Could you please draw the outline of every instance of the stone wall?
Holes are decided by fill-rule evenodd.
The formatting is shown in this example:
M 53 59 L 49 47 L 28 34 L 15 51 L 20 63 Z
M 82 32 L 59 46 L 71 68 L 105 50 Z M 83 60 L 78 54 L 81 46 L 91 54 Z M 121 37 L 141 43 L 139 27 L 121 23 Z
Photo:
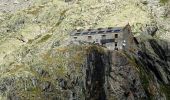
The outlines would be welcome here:
M 74 35 L 70 35 L 71 37 L 71 41 L 76 42 L 81 42 L 94 43 L 99 44 L 105 46 L 109 49 L 111 50 L 115 50 L 116 47 L 119 51 L 119 49 L 123 49 L 122 46 L 122 42 L 124 37 L 123 36 L 124 33 L 122 31 L 120 32 L 110 32 L 112 33 L 108 32 L 98 33 L 94 31 L 95 33 L 96 34 L 89 33 L 85 31 L 86 32 L 83 32 L 87 34 L 78 33 L 80 34 L 75 33 Z M 100 42 L 102 41 L 100 40 L 108 40 L 106 39 L 111 40 L 111 39 L 113 40 L 109 42 L 104 44 Z

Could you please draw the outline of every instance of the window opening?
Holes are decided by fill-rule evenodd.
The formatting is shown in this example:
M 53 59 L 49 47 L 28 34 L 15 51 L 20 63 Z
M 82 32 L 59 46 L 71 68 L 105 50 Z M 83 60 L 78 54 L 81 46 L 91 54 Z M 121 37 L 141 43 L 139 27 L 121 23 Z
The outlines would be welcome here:
M 118 34 L 115 34 L 115 38 L 118 38 Z

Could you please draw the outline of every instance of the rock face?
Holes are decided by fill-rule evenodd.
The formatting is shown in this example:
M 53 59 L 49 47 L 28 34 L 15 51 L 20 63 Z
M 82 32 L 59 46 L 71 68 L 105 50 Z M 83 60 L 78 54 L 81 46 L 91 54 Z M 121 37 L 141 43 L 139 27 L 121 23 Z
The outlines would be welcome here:
M 148 69 L 154 73 L 158 78 L 158 80 L 166 84 L 169 84 L 170 83 L 169 80 L 170 80 L 169 77 L 169 55 L 168 57 L 169 53 L 169 43 L 168 43 L 164 41 L 157 41 L 153 39 L 149 40 L 147 41 L 149 42 L 142 44 L 141 45 L 142 51 L 138 51 L 140 52 L 139 57 L 140 61 L 142 61 L 142 59 L 146 59 L 144 60 L 143 60 L 142 64 L 144 64 L 146 68 L 147 69 Z M 149 45 L 151 50 L 147 50 L 146 47 L 147 43 Z
M 22 9 L 25 9 L 33 5 L 34 3 L 34 1 L 32 0 L 0 0 L 1 4 L 0 2 L 0 12 L 8 13 L 12 13 Z
M 139 49 L 138 53 L 125 51 L 109 51 L 101 47 L 96 46 L 80 45 L 74 46 L 74 45 L 66 47 L 54 48 L 42 55 L 42 60 L 36 63 L 31 64 L 27 61 L 22 60 L 23 62 L 19 64 L 15 63 L 10 63 L 14 68 L 16 70 L 10 70 L 6 69 L 6 71 L 3 76 L 1 76 L 0 84 L 0 88 L 1 98 L 5 100 L 18 100 L 33 99 L 40 100 L 38 99 L 61 100 L 103 100 L 139 100 L 143 99 L 147 100 L 151 99 L 160 100 L 165 100 L 169 98 L 169 58 L 168 54 L 169 50 L 169 43 L 152 39 L 139 44 Z M 5 67 L 10 65 L 4 65 L 0 67 Z M 23 74 L 23 69 L 27 69 Z M 30 60 L 34 60 L 34 58 L 30 58 Z M 28 63 L 30 65 L 23 65 Z
M 154 36 L 158 30 L 158 27 L 155 25 L 149 25 L 145 27 L 144 34 L 145 34 L 149 35 Z
M 108 51 L 104 53 L 101 53 L 101 52 L 97 50 L 92 50 L 87 56 L 86 75 L 86 99 L 89 100 L 124 100 L 128 99 L 129 100 L 139 100 L 144 99 L 146 100 L 150 98 L 146 91 L 145 90 L 141 80 L 139 72 L 137 69 L 137 65 L 132 63 L 134 61 L 129 60 L 129 58 L 125 55 L 123 51 L 118 51 L 120 52 L 114 51 Z
M 87 57 L 86 74 L 86 100 L 107 100 L 106 94 L 106 90 L 107 88 L 105 86 L 106 70 L 108 66 L 106 66 L 108 59 L 104 59 L 107 58 L 105 54 L 103 54 L 96 50 L 95 50 L 91 52 L 90 52 Z
M 84 88 L 84 83 L 83 65 L 85 65 L 84 61 L 83 50 L 82 48 L 77 46 L 73 46 L 73 48 L 68 47 L 57 49 L 58 54 L 57 52 L 56 54 L 56 49 L 54 49 L 48 53 L 41 55 L 42 57 L 41 61 L 37 61 L 33 64 L 26 65 L 26 63 L 34 62 L 36 58 L 30 58 L 30 60 L 24 61 L 24 59 L 26 56 L 22 59 L 22 63 L 16 63 L 11 65 L 15 70 L 6 71 L 5 70 L 3 75 L 1 75 L 0 84 L 0 96 L 2 100 L 24 100 L 28 99 L 33 100 L 41 100 L 39 99 L 48 100 L 84 100 L 85 97 L 83 92 Z M 4 65 L 0 67 L 2 68 L 10 65 Z M 52 51 L 55 54 L 51 55 Z M 25 71 L 22 70 L 24 69 Z
M 138 51 L 136 52 L 125 52 L 121 51 L 119 52 L 113 51 L 115 52 L 108 51 L 103 54 L 97 51 L 92 51 L 90 55 L 88 55 L 87 71 L 86 76 L 87 74 L 87 81 L 86 85 L 88 100 L 95 98 L 95 100 L 122 100 L 126 99 L 131 100 L 139 100 L 143 99 L 148 100 L 152 99 L 157 100 L 169 100 L 170 96 L 169 95 L 170 91 L 169 90 L 169 81 L 170 81 L 169 77 L 170 73 L 169 66 L 169 53 L 170 43 L 167 42 L 162 40 L 148 39 L 146 40 L 141 42 L 138 46 Z M 102 98 L 100 94 L 100 93 L 103 93 Z M 102 70 L 98 70 L 99 67 Z M 100 79 L 97 78 L 100 76 Z M 103 99 L 98 99 L 101 98 Z
M 122 100 L 126 100 L 126 99 L 130 100 L 134 100 L 147 99 L 148 98 L 145 92 L 141 83 L 140 76 L 139 78 L 138 72 L 135 67 L 135 65 L 131 64 L 133 63 L 129 61 L 126 55 L 122 54 L 122 52 L 113 52 L 112 54 L 111 52 L 112 60 L 111 65 L 108 76 L 109 92 L 108 92 L 110 97 Z
M 136 58 L 136 63 L 140 66 L 141 66 L 140 68 L 142 72 L 140 73 L 144 73 L 147 74 L 147 77 L 144 75 L 142 79 L 147 83 L 143 83 L 148 86 L 152 85 L 153 86 L 152 89 L 155 88 L 154 91 L 147 90 L 149 94 L 155 95 L 156 96 L 152 98 L 155 99 L 159 99 L 165 96 L 168 100 L 170 98 L 169 93 L 169 83 L 170 85 L 169 78 L 169 71 L 170 66 L 169 59 L 169 49 L 170 43 L 167 42 L 162 40 L 149 39 L 144 42 L 143 42 L 139 45 L 140 47 L 140 51 L 138 52 L 138 56 L 134 57 Z M 161 93 L 165 93 L 164 95 Z M 160 91 L 156 91 L 159 90 L 160 88 Z M 149 81 L 145 81 L 147 80 L 149 80 Z M 152 92 L 154 93 L 151 93 Z
M 141 0 L 141 4 L 138 5 L 142 6 L 140 7 L 146 10 L 148 12 L 150 12 L 150 14 L 152 17 L 152 22 L 156 24 L 154 25 L 156 25 L 158 29 L 157 34 L 159 34 L 159 38 L 160 37 L 163 39 L 169 40 L 170 27 L 169 26 L 170 18 L 169 14 L 170 10 L 169 6 L 170 8 L 170 1 L 168 0 Z M 148 26 L 143 26 L 146 27 Z

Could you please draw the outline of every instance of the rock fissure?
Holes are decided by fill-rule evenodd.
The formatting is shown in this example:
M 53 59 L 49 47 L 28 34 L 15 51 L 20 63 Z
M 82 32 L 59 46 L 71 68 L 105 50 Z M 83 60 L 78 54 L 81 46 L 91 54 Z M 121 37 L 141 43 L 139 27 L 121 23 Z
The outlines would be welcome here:
M 106 93 L 104 85 L 105 83 L 105 63 L 103 61 L 103 56 L 105 56 L 97 51 L 93 51 L 89 54 L 88 54 L 87 58 L 87 62 L 86 77 L 86 100 L 107 100 L 106 97 Z

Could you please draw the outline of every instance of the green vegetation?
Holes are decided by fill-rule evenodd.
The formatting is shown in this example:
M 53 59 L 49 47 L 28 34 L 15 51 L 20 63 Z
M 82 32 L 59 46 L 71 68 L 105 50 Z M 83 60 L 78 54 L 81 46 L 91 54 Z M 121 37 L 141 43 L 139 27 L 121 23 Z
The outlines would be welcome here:
M 16 64 L 14 63 L 10 64 L 10 65 L 9 69 L 3 72 L 4 74 L 3 73 L 4 80 L 0 79 L 0 87 L 2 83 L 6 84 L 6 80 L 11 80 L 16 84 L 12 84 L 11 91 L 4 91 L 4 94 L 8 95 L 12 95 L 11 93 L 19 97 L 21 97 L 21 100 L 29 99 L 34 100 L 39 100 L 36 98 L 44 98 L 44 93 L 48 93 L 46 96 L 51 100 L 51 98 L 55 97 L 66 98 L 63 94 L 63 93 L 68 94 L 66 91 L 66 93 L 62 91 L 58 85 L 59 79 L 63 79 L 67 80 L 68 84 L 72 84 L 70 83 L 75 80 L 74 79 L 70 79 L 69 75 L 72 77 L 79 78 L 81 82 L 82 80 L 83 75 L 82 71 L 82 67 L 85 61 L 86 53 L 86 48 L 88 51 L 90 47 L 92 49 L 93 48 L 88 46 L 70 45 L 71 46 L 60 47 L 54 48 L 41 53 L 40 54 L 37 58 L 35 57 L 29 57 L 29 60 L 25 61 L 23 60 L 24 64 Z M 16 80 L 12 80 L 13 76 Z M 70 88 L 73 85 L 69 85 Z M 34 60 L 36 62 L 31 62 Z M 82 94 L 80 90 L 80 95 Z M 46 36 L 49 37 L 49 36 L 50 35 Z M 16 77 L 19 76 L 19 78 Z M 25 64 L 30 64 L 28 65 Z M 53 91 L 51 92 L 48 91 Z M 47 83 L 47 87 L 46 86 Z
M 160 0 L 161 3 L 166 3 L 170 0 Z
M 150 91 L 149 88 L 150 90 L 149 86 L 151 83 L 150 84 L 152 77 L 153 76 L 149 73 L 142 67 L 140 66 L 144 66 L 142 64 L 142 62 L 138 63 L 136 61 L 137 59 L 133 57 L 132 58 L 129 54 L 125 53 L 125 55 L 128 59 L 129 57 L 129 62 L 133 65 L 131 66 L 135 66 L 138 71 L 139 75 L 139 76 L 141 80 L 142 85 L 145 91 L 148 96 L 149 100 L 153 100 L 153 93 L 152 95 Z
M 42 39 L 37 42 L 40 43 L 47 41 L 51 36 L 52 38 L 52 35 L 48 34 L 46 35 L 45 36 L 41 38 Z
M 141 69 L 140 72 L 140 78 L 142 81 L 143 88 L 144 88 L 146 93 L 149 94 L 148 90 L 149 82 L 149 77 L 145 74 L 144 70 Z
M 41 37 L 41 35 L 37 35 L 34 39 L 30 39 L 28 40 L 28 44 L 34 43 L 33 42 Z
M 170 100 L 170 85 L 165 85 L 163 84 L 159 87 L 161 88 L 161 92 L 165 93 L 167 100 Z
M 43 10 L 44 6 L 45 5 L 41 5 L 37 7 L 34 6 L 26 10 L 23 11 L 27 13 L 27 14 L 31 14 L 36 16 L 37 15 L 38 15 L 42 8 Z

